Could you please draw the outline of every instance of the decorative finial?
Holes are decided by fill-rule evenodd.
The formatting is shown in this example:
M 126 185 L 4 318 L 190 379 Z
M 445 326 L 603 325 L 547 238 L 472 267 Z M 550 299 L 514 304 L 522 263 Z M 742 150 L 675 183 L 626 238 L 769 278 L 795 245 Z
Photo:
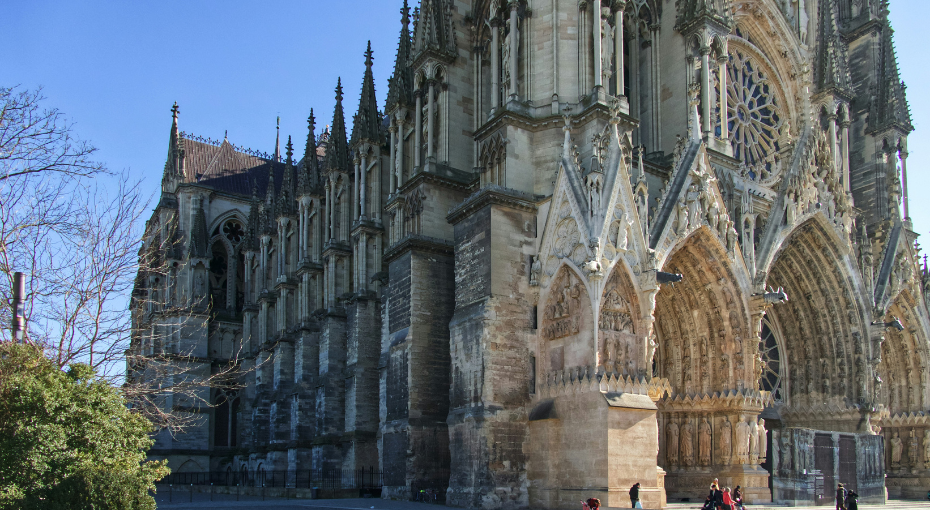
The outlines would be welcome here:
M 336 98 L 337 102 L 341 102 L 343 99 L 343 91 L 341 83 L 341 77 L 338 77 L 337 81 L 336 94 Z
M 228 130 L 224 130 L 224 142 L 227 141 L 228 141 Z
M 311 108 L 310 114 L 308 118 L 308 126 L 310 131 L 314 131 L 315 127 L 315 118 L 313 109 Z
M 371 41 L 369 40 L 367 45 L 366 54 L 365 52 L 366 61 L 366 65 L 367 67 L 371 67 L 373 63 L 373 53 L 371 45 Z
M 171 110 L 172 114 L 174 120 L 177 120 L 179 113 L 179 108 L 177 102 L 174 102 L 173 106 Z
M 289 134 L 286 146 L 286 153 L 287 161 L 290 162 L 292 161 L 293 151 L 291 136 Z

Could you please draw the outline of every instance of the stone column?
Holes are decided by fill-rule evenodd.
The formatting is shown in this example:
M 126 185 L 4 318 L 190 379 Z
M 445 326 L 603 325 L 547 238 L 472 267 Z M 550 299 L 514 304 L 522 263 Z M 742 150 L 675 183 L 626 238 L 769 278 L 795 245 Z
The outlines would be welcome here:
M 329 240 L 331 241 L 335 239 L 335 216 L 336 212 L 335 203 L 336 196 L 335 187 L 335 180 L 331 174 L 330 179 L 330 185 L 328 190 L 327 205 L 327 213 L 329 224 Z
M 353 192 L 353 209 L 352 213 L 353 221 L 359 219 L 360 211 L 360 206 L 361 200 L 359 200 L 360 192 L 360 161 L 357 157 L 354 161 L 354 169 Z
M 415 126 L 414 139 L 414 167 L 418 169 L 421 165 L 422 137 L 422 89 L 415 92 L 416 98 Z
M 495 17 L 491 21 L 491 61 L 490 65 L 491 71 L 491 102 L 492 112 L 497 110 L 500 105 L 500 60 L 499 21 L 495 12 L 491 14 Z
M 434 157 L 434 142 L 436 138 L 434 131 L 435 127 L 435 115 L 436 111 L 435 98 L 435 80 L 429 80 L 428 95 L 428 108 L 427 113 L 428 117 L 427 122 L 427 138 L 426 142 L 427 146 L 427 160 L 432 161 Z
M 261 238 L 261 244 L 260 273 L 259 283 L 261 290 L 266 289 L 267 281 L 266 274 L 267 276 L 267 263 L 270 244 L 271 240 L 269 236 L 263 235 Z M 256 287 L 257 291 L 260 287 Z
M 360 293 L 367 289 L 368 280 L 367 269 L 367 244 L 368 236 L 363 231 L 360 236 L 359 255 L 359 281 L 357 289 Z
M 320 228 L 321 216 L 319 209 L 319 201 L 315 201 L 314 206 L 315 214 L 311 218 L 311 235 L 312 257 L 314 261 L 318 262 L 320 258 L 320 247 L 321 239 Z
M 619 97 L 625 95 L 624 62 L 624 29 L 623 25 L 624 21 L 624 4 L 620 1 L 615 16 L 615 58 L 616 80 L 616 86 L 615 95 Z
M 363 155 L 361 159 L 361 168 L 360 166 L 361 176 L 359 202 L 360 218 L 366 218 L 367 183 L 368 163 L 367 155 Z
M 901 148 L 899 151 L 899 155 L 902 167 L 903 202 L 904 216 L 905 221 L 910 221 L 909 210 L 909 199 L 907 177 L 906 162 L 908 155 L 906 148 Z M 844 137 L 848 136 L 847 132 L 844 128 Z M 929 458 L 927 462 L 930 462 Z
M 349 208 L 355 205 L 353 203 L 354 198 L 349 196 L 348 189 L 343 190 L 344 196 L 340 209 L 341 216 L 339 241 L 348 241 L 350 229 L 349 222 Z
M 851 192 L 850 174 L 849 155 L 849 130 L 850 122 L 845 118 L 841 123 L 842 132 L 841 133 L 841 146 L 842 168 L 842 172 L 843 184 L 847 192 Z
M 595 0 L 593 7 L 592 29 L 593 45 L 594 77 L 594 86 L 599 87 L 603 86 L 602 55 L 601 25 L 600 0 Z
M 246 301 L 254 301 L 253 289 L 254 285 L 252 280 L 253 276 L 252 267 L 255 254 L 251 251 L 244 252 L 244 288 L 243 290 Z
M 702 124 L 701 128 L 705 138 L 709 140 L 709 135 L 711 130 L 710 87 L 709 56 L 710 52 L 710 48 L 706 46 L 701 48 L 701 87 L 702 117 Z
M 518 1 L 511 1 L 510 28 L 510 56 L 510 79 L 509 96 L 511 100 L 516 100 L 518 95 L 517 88 L 519 39 L 519 34 Z
M 837 149 L 838 143 L 838 138 L 836 126 L 837 122 L 836 114 L 831 112 L 828 117 L 829 127 L 828 129 L 829 135 L 831 155 L 833 159 L 834 169 L 841 172 L 839 152 Z
M 396 159 L 397 127 L 392 119 L 389 129 L 390 135 L 390 164 L 389 166 L 390 170 L 389 185 L 390 193 L 393 194 L 397 188 L 396 175 Z
M 729 139 L 728 124 L 728 94 L 727 90 L 728 86 L 727 81 L 728 78 L 727 73 L 728 55 L 723 55 L 718 58 L 717 62 L 719 67 L 719 101 L 721 113 L 720 116 L 721 130 L 721 134 L 720 138 L 725 141 Z
M 398 151 L 398 163 L 396 170 L 396 178 L 395 176 L 396 185 L 395 192 L 403 183 L 404 159 L 405 135 L 405 122 L 401 120 L 402 121 L 398 121 L 398 130 L 399 136 L 397 149 Z

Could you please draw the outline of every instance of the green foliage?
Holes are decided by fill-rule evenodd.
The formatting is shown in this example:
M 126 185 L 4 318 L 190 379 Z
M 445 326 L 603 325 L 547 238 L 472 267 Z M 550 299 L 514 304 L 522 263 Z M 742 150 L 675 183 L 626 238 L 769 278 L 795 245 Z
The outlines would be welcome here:
M 145 452 L 153 444 L 148 434 L 152 427 L 145 418 L 129 410 L 118 390 L 96 378 L 93 369 L 85 365 L 72 365 L 66 373 L 62 371 L 36 348 L 4 342 L 0 344 L 0 509 L 154 509 L 154 501 L 148 494 L 156 481 L 168 473 L 164 462 L 145 462 Z

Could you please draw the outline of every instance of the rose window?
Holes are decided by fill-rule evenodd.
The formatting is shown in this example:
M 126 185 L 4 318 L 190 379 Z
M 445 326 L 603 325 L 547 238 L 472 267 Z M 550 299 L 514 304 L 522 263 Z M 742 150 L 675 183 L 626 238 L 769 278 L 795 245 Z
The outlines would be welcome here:
M 763 390 L 771 392 L 773 398 L 775 402 L 779 402 L 783 401 L 782 388 L 781 365 L 781 358 L 779 344 L 775 335 L 774 330 L 768 319 L 763 319 L 759 349 L 760 354 L 764 363 L 761 380 L 761 386 Z
M 745 165 L 748 176 L 755 180 L 760 178 L 764 179 L 774 171 L 774 156 L 780 149 L 778 141 L 782 124 L 781 110 L 775 95 L 774 87 L 755 61 L 737 49 L 729 54 L 728 79 L 728 98 L 729 106 L 728 125 L 730 141 L 735 157 Z

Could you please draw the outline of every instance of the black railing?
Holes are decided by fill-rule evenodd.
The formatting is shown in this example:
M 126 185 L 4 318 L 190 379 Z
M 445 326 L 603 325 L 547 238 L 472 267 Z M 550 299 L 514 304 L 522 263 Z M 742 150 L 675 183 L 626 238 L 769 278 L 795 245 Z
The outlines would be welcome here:
M 371 467 L 352 470 L 330 469 L 284 471 L 276 470 L 250 470 L 191 473 L 172 473 L 157 483 L 178 486 L 201 486 L 238 487 L 297 488 L 318 489 L 323 492 L 332 493 L 339 490 L 358 490 L 364 492 L 380 491 L 383 486 L 383 477 L 382 472 Z

